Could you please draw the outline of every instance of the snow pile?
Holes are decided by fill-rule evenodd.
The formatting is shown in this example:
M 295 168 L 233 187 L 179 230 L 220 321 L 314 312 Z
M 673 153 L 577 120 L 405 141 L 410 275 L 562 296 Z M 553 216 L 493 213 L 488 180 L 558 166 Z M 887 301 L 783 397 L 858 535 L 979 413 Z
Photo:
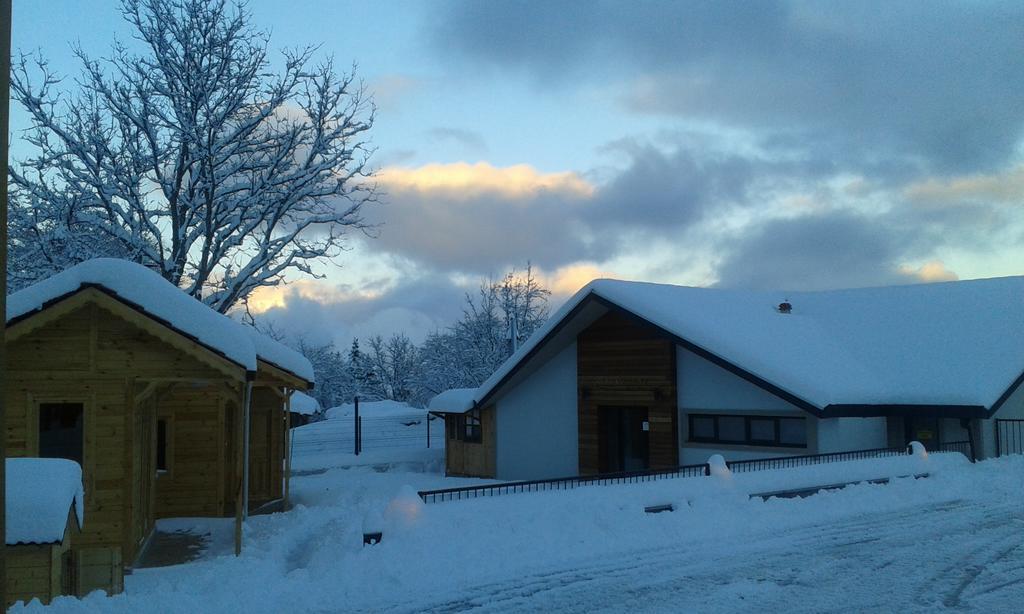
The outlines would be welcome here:
M 155 272 L 141 265 L 124 260 L 105 258 L 99 258 L 84 262 L 26 288 L 7 297 L 6 317 L 8 322 L 43 308 L 47 303 L 77 291 L 83 286 L 99 286 L 152 317 L 165 321 L 175 329 L 192 337 L 248 370 L 256 371 L 256 355 L 251 340 L 241 324 L 217 312 L 185 293 Z
M 313 415 L 317 413 L 321 410 L 320 404 L 316 399 L 309 395 L 300 391 L 296 391 L 292 393 L 290 400 L 290 411 L 302 415 Z
M 615 304 L 769 382 L 820 409 L 833 404 L 874 404 L 971 405 L 991 407 L 1024 370 L 1024 356 L 1019 349 L 1019 340 L 1024 338 L 1024 276 L 976 280 L 817 292 L 746 291 L 702 288 L 600 279 L 589 283 L 571 299 L 479 388 L 474 399 L 480 401 L 590 294 Z M 776 307 L 785 300 L 792 304 L 792 313 L 780 313 Z
M 253 327 L 246 326 L 247 331 L 254 346 L 255 351 L 259 359 L 285 370 L 308 382 L 313 382 L 315 378 L 312 365 L 308 359 L 300 353 L 280 343 L 268 336 L 261 333 Z
M 5 465 L 6 471 L 5 503 L 6 507 L 6 545 L 58 543 L 63 540 L 70 509 L 74 508 L 79 527 L 84 522 L 84 498 L 81 469 L 77 462 L 65 459 L 43 458 L 8 458 Z
M 432 411 L 455 413 L 462 413 L 472 409 L 477 388 L 458 388 L 444 391 L 432 398 L 428 405 L 428 409 Z

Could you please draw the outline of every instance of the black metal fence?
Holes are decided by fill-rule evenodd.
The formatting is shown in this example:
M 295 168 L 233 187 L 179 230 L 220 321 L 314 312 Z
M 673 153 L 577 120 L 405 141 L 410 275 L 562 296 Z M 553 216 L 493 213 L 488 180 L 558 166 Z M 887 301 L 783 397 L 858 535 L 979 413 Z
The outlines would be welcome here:
M 424 491 L 418 493 L 425 503 L 430 503 L 519 493 L 574 489 L 581 486 L 634 483 L 685 477 L 698 477 L 710 475 L 710 464 L 703 464 L 682 466 L 675 469 L 606 474 L 502 483 Z M 732 461 L 726 463 L 730 470 L 736 473 L 799 467 L 827 463 L 908 455 L 909 448 L 879 448 L 844 452 Z
M 1024 454 L 1024 419 L 995 419 L 996 438 L 997 456 L 1001 456 L 1013 454 Z
M 590 485 L 625 484 L 688 477 L 697 477 L 710 475 L 710 465 L 704 464 L 682 466 L 672 469 L 614 473 L 539 480 L 508 482 L 487 485 L 420 491 L 419 496 L 427 503 L 520 493 L 556 490 L 567 490 Z
M 969 459 L 973 461 L 974 457 L 970 441 L 965 440 L 963 441 L 943 442 L 938 445 L 938 451 L 945 452 L 957 452 L 961 453 Z
M 906 455 L 908 451 L 904 448 L 878 448 L 872 449 L 811 455 L 804 455 L 733 461 L 727 461 L 727 465 L 732 472 L 737 473 L 799 467 L 827 463 Z

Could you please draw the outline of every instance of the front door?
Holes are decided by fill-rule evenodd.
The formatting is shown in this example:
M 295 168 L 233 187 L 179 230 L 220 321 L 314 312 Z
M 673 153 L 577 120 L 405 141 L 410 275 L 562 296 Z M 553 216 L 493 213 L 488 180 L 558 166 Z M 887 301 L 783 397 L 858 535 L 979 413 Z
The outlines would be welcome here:
M 600 473 L 609 473 L 642 471 L 648 468 L 648 436 L 649 428 L 647 407 L 615 407 L 601 406 L 599 410 L 599 441 Z
M 907 417 L 904 419 L 905 431 L 905 442 L 917 441 L 924 445 L 927 451 L 932 451 L 937 450 L 941 442 L 940 440 L 939 421 L 937 418 L 919 417 Z

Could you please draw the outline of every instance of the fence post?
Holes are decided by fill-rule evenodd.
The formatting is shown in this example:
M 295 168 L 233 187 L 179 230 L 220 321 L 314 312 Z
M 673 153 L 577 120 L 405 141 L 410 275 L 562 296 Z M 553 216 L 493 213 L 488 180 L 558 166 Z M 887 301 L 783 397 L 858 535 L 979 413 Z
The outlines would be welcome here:
M 353 425 L 354 429 L 353 433 L 354 437 L 354 453 L 357 457 L 360 453 L 359 428 L 360 424 L 359 409 L 359 396 L 354 396 L 354 423 Z
M 429 449 L 431 446 L 431 432 L 430 434 L 431 426 L 430 424 L 431 420 L 431 416 L 429 411 L 426 418 L 426 424 L 427 448 Z

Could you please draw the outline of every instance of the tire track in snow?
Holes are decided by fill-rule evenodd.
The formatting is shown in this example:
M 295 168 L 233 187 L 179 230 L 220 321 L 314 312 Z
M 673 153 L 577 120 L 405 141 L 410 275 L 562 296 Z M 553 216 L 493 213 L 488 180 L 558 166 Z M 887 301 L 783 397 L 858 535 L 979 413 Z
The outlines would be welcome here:
M 956 607 L 981 575 L 967 570 L 985 568 L 1004 559 L 1020 546 L 1020 538 L 1007 544 L 1024 517 L 1019 505 L 985 505 L 956 499 L 926 508 L 914 507 L 863 516 L 835 523 L 804 526 L 759 539 L 737 536 L 724 549 L 720 543 L 716 552 L 701 552 L 707 541 L 684 545 L 676 544 L 637 552 L 605 555 L 611 560 L 558 569 L 532 573 L 522 578 L 486 583 L 430 606 L 407 604 L 394 608 L 398 611 L 454 612 L 472 609 L 508 611 L 557 608 L 582 611 L 617 604 L 627 608 L 631 601 L 648 599 L 654 593 L 662 599 L 684 590 L 693 598 L 694 587 L 731 587 L 739 580 L 758 586 L 794 587 L 807 591 L 815 590 L 814 578 L 800 582 L 807 575 L 808 555 L 830 557 L 852 577 L 879 572 L 918 582 L 914 604 L 923 609 L 940 604 Z M 983 532 L 994 533 L 973 551 L 931 578 L 913 578 L 916 554 L 931 539 L 953 541 L 951 555 L 963 548 L 962 536 L 977 537 Z M 832 604 L 831 611 L 858 610 L 841 599 Z M 1018 585 L 1016 578 L 991 585 L 992 590 Z M 807 608 L 813 610 L 831 609 L 820 602 Z M 880 592 L 873 596 L 882 606 L 887 595 Z M 715 565 L 705 565 L 704 559 L 714 560 Z M 945 595 L 936 602 L 932 595 Z

